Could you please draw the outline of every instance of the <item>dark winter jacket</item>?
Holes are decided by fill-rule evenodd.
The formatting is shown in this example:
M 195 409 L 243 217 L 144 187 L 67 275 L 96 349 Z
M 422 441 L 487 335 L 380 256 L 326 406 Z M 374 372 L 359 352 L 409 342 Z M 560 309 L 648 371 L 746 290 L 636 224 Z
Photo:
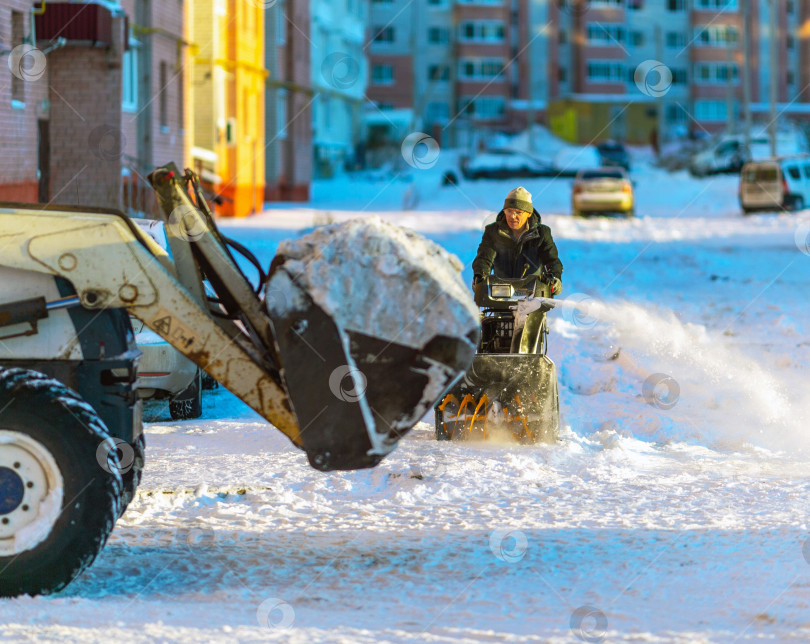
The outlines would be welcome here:
M 506 221 L 505 213 L 501 210 L 494 223 L 486 227 L 473 264 L 474 275 L 487 276 L 494 268 L 494 274 L 499 277 L 516 278 L 533 275 L 542 275 L 547 268 L 555 277 L 561 278 L 563 266 L 558 257 L 558 252 L 549 227 L 543 224 L 539 215 L 535 209 L 528 221 L 528 229 L 516 242 Z

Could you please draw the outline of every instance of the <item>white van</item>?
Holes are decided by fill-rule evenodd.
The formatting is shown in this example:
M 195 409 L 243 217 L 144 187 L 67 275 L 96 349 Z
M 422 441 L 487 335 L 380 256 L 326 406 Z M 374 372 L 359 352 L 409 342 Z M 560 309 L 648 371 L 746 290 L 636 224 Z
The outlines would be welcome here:
M 741 171 L 739 193 L 740 204 L 744 214 L 762 210 L 793 211 L 803 210 L 810 202 L 810 154 L 745 163 Z

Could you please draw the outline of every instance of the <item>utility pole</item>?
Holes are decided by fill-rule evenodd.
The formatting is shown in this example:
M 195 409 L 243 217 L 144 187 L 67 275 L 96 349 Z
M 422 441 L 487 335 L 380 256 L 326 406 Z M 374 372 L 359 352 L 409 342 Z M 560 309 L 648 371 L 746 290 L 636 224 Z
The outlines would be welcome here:
M 534 153 L 533 127 L 534 123 L 533 88 L 532 62 L 531 47 L 525 56 L 528 86 L 527 90 L 528 96 L 528 104 L 526 112 L 527 118 L 528 145 L 530 153 Z M 531 30 L 528 35 L 531 36 Z
M 770 113 L 769 132 L 771 157 L 777 156 L 776 136 L 777 128 L 777 92 L 779 75 L 777 31 L 778 33 L 777 18 L 777 4 L 776 0 L 769 0 L 769 66 L 771 70 L 770 79 Z
M 656 99 L 657 103 L 657 128 L 658 132 L 657 137 L 659 152 L 664 141 L 665 123 L 665 111 L 664 96 L 662 95 Z M 654 31 L 656 54 L 656 59 L 661 62 L 663 58 L 663 36 L 661 24 L 656 24 Z
M 732 134 L 734 129 L 734 80 L 733 76 L 734 56 L 734 51 L 728 37 L 729 31 L 727 26 L 726 39 L 726 106 L 727 118 L 726 129 L 728 134 Z
M 751 111 L 751 86 L 750 35 L 749 31 L 750 23 L 750 0 L 742 0 L 742 36 L 743 58 L 743 87 L 744 129 L 746 150 L 750 150 L 751 142 L 752 116 Z

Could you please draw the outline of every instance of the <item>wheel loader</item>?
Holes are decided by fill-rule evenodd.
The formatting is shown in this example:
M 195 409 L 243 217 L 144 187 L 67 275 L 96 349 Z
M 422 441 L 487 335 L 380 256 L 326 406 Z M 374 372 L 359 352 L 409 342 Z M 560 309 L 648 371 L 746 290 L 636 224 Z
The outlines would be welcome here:
M 168 253 L 126 215 L 110 210 L 27 204 L 0 204 L 0 590 L 0 596 L 48 594 L 61 590 L 94 560 L 137 490 L 146 455 L 136 380 L 138 356 L 129 315 L 136 317 L 285 434 L 319 471 L 375 467 L 470 366 L 478 340 L 476 310 L 460 278 L 460 265 L 448 253 L 414 234 L 361 219 L 281 247 L 267 272 L 248 250 L 219 232 L 194 173 L 168 164 L 150 174 L 168 236 Z M 258 279 L 253 283 L 242 270 L 239 254 L 257 269 Z
M 551 292 L 553 277 L 544 279 L 540 276 L 512 279 L 489 275 L 475 286 L 475 301 L 481 312 L 481 340 L 471 367 L 460 381 L 441 400 L 434 409 L 436 440 L 504 440 L 527 444 L 556 442 L 559 435 L 560 419 L 558 385 L 555 363 L 547 356 L 548 327 L 546 313 L 556 305 Z

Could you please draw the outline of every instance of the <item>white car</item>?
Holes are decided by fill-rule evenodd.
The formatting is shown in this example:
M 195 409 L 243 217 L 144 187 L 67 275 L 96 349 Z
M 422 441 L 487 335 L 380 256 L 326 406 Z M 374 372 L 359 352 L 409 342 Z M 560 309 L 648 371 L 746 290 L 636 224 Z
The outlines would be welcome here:
M 577 175 L 572 187 L 572 215 L 581 216 L 585 214 L 608 213 L 621 213 L 627 216 L 633 216 L 635 207 L 633 186 L 625 170 L 619 167 L 604 167 L 591 170 L 580 170 Z
M 173 420 L 185 420 L 199 418 L 202 414 L 202 375 L 199 368 L 158 335 L 145 326 L 141 321 L 131 318 L 135 335 L 136 343 L 142 354 L 137 369 L 137 386 L 139 395 L 142 400 L 165 399 L 169 401 L 169 410 Z
M 548 176 L 552 173 L 552 167 L 547 163 L 526 154 L 509 150 L 491 150 L 477 155 L 467 162 L 463 170 L 465 177 L 471 180 L 484 179 L 497 179 L 524 178 Z
M 757 211 L 802 211 L 810 202 L 810 155 L 800 155 L 798 156 L 772 159 L 747 163 L 741 171 L 739 193 L 740 206 L 745 214 Z

